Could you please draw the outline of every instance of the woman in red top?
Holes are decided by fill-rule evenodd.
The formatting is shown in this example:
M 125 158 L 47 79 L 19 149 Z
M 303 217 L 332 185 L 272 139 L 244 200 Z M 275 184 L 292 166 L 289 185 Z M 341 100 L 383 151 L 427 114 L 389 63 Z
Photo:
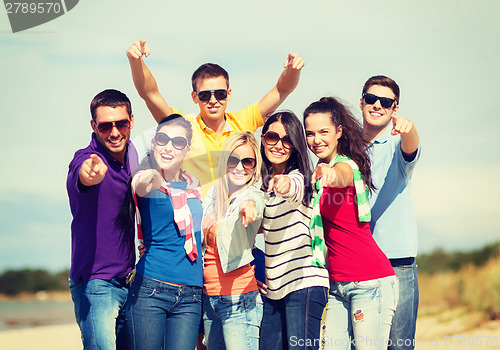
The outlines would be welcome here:
M 319 207 L 323 225 L 324 238 L 327 250 L 327 263 L 330 281 L 330 289 L 325 321 L 324 345 L 326 349 L 350 349 L 352 344 L 358 349 L 387 349 L 387 345 L 392 318 L 397 304 L 398 282 L 388 259 L 378 246 L 372 237 L 369 226 L 370 216 L 368 200 L 369 189 L 373 189 L 367 145 L 363 140 L 361 126 L 349 110 L 335 98 L 325 97 L 311 104 L 304 112 L 304 122 L 308 146 L 320 160 L 311 180 L 315 181 L 320 179 Z

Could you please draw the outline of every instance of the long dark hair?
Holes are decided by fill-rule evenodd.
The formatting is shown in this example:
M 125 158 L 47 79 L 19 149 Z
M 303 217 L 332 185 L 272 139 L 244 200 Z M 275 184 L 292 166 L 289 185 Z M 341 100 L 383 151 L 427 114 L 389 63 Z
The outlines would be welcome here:
M 331 115 L 331 120 L 335 127 L 342 126 L 342 135 L 338 140 L 337 150 L 338 154 L 344 155 L 350 158 L 357 164 L 366 184 L 370 190 L 375 190 L 371 176 L 371 161 L 368 152 L 369 143 L 364 140 L 362 127 L 360 123 L 349 109 L 337 99 L 333 97 L 323 97 L 318 101 L 311 103 L 304 112 L 304 122 L 310 114 L 323 113 Z
M 154 169 L 158 169 L 158 165 L 154 157 L 152 148 L 148 150 L 145 156 L 131 176 L 128 182 L 128 190 L 121 208 L 120 211 L 115 220 L 116 227 L 126 231 L 130 230 L 134 231 L 135 213 L 136 212 L 135 203 L 131 186 L 131 182 L 134 175 L 141 170 Z M 155 136 L 159 131 L 160 129 L 168 125 L 177 125 L 186 129 L 186 134 L 189 146 L 191 144 L 192 136 L 192 128 L 190 122 L 188 121 L 182 116 L 178 114 L 173 114 L 162 119 L 156 129 Z
M 268 118 L 262 129 L 262 137 L 268 130 L 271 124 L 275 122 L 281 122 L 291 140 L 293 147 L 292 153 L 286 164 L 284 174 L 287 174 L 296 169 L 304 176 L 304 183 L 305 187 L 303 205 L 309 206 L 313 191 L 311 183 L 312 165 L 307 152 L 307 146 L 303 127 L 298 118 L 292 111 L 281 111 L 275 113 Z M 263 188 L 267 191 L 270 180 L 272 176 L 272 165 L 265 155 L 265 150 L 262 139 L 260 148 L 263 161 L 262 171 L 263 184 Z

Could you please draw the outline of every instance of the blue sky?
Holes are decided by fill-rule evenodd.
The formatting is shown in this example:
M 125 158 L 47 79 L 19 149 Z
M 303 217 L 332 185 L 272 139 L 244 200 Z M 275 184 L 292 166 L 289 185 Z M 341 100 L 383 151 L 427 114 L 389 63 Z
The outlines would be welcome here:
M 0 104 L 2 112 L 0 159 L 4 160 L 0 184 L 0 233 L 3 243 L 0 252 L 0 268 L 40 267 L 57 270 L 70 266 L 70 215 L 65 186 L 67 166 L 75 151 L 86 146 L 90 140 L 89 103 L 95 94 L 106 88 L 116 88 L 126 93 L 131 100 L 136 121 L 132 137 L 138 137 L 154 125 L 153 119 L 134 89 L 125 51 L 137 38 L 145 38 L 153 51 L 147 62 L 157 79 L 162 93 L 170 104 L 187 113 L 196 113 L 197 108 L 190 99 L 190 75 L 203 62 L 217 62 L 229 71 L 233 96 L 228 109 L 237 110 L 260 99 L 274 85 L 288 51 L 298 52 L 306 62 L 299 86 L 282 106 L 300 115 L 310 102 L 327 95 L 339 96 L 349 103 L 358 117 L 361 88 L 367 78 L 376 74 L 390 75 L 401 86 L 401 104 L 399 116 L 414 121 L 422 140 L 422 156 L 414 175 L 412 195 L 420 232 L 420 253 L 440 247 L 448 251 L 473 249 L 500 239 L 498 221 L 500 190 L 496 183 L 500 177 L 499 156 L 495 149 L 500 120 L 494 110 L 500 89 L 500 41 L 499 2 L 495 0 L 345 1 L 260 1 L 244 2 L 215 0 L 209 3 L 196 0 L 187 2 L 153 1 L 84 0 L 65 15 L 33 29 L 13 34 L 5 11 L 0 10 Z

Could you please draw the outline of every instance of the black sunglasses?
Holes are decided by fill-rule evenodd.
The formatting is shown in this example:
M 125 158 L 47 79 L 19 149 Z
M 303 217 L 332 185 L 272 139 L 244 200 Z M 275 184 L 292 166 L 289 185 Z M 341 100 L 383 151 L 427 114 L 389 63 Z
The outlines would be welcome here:
M 102 122 L 98 124 L 97 123 L 97 128 L 100 133 L 102 134 L 106 134 L 111 133 L 112 130 L 114 126 L 118 129 L 119 132 L 124 132 L 130 129 L 130 120 L 126 119 L 122 119 L 124 120 L 120 120 L 111 122 Z
M 228 92 L 226 89 L 219 89 L 217 90 L 204 90 L 199 92 L 195 92 L 201 102 L 207 102 L 211 99 L 212 95 L 219 101 L 227 100 Z
M 391 108 L 395 102 L 395 100 L 390 98 L 384 97 L 380 97 L 376 95 L 368 93 L 363 93 L 364 102 L 371 105 L 376 103 L 378 99 L 379 101 L 380 99 L 380 103 L 383 108 Z
M 187 145 L 188 142 L 186 138 L 179 136 L 171 138 L 166 134 L 161 132 L 156 134 L 154 139 L 155 143 L 159 146 L 163 146 L 167 145 L 170 141 L 172 141 L 172 145 L 175 149 L 180 150 L 184 149 Z
M 229 168 L 233 168 L 237 167 L 240 162 L 241 162 L 244 169 L 251 170 L 255 168 L 256 164 L 256 160 L 253 158 L 245 158 L 240 160 L 238 157 L 233 156 L 229 156 L 227 163 L 227 167 Z
M 263 139 L 266 144 L 270 146 L 274 146 L 275 145 L 281 140 L 282 144 L 284 148 L 289 149 L 293 148 L 292 142 L 289 136 L 287 135 L 280 137 L 278 133 L 271 131 L 269 131 L 264 134 Z

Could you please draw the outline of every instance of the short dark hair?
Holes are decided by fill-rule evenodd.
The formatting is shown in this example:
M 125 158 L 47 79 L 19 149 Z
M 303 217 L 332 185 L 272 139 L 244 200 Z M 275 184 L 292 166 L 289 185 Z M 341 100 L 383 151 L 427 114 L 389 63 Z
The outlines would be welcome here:
M 376 75 L 378 76 L 373 76 L 368 79 L 365 83 L 363 87 L 362 93 L 366 93 L 369 88 L 374 85 L 379 85 L 384 86 L 390 88 L 393 92 L 395 96 L 395 100 L 399 106 L 400 90 L 400 89 L 397 83 L 392 79 L 386 76 L 382 75 Z
M 117 90 L 112 89 L 108 89 L 101 92 L 95 96 L 91 102 L 90 107 L 91 116 L 94 121 L 96 120 L 96 108 L 103 106 L 108 106 L 114 108 L 121 106 L 125 106 L 129 117 L 132 115 L 131 103 L 128 97 L 123 93 Z
M 211 63 L 206 63 L 197 68 L 192 76 L 192 85 L 193 91 L 197 92 L 196 84 L 201 81 L 210 78 L 222 77 L 226 80 L 227 88 L 229 88 L 229 76 L 226 70 L 217 64 Z

